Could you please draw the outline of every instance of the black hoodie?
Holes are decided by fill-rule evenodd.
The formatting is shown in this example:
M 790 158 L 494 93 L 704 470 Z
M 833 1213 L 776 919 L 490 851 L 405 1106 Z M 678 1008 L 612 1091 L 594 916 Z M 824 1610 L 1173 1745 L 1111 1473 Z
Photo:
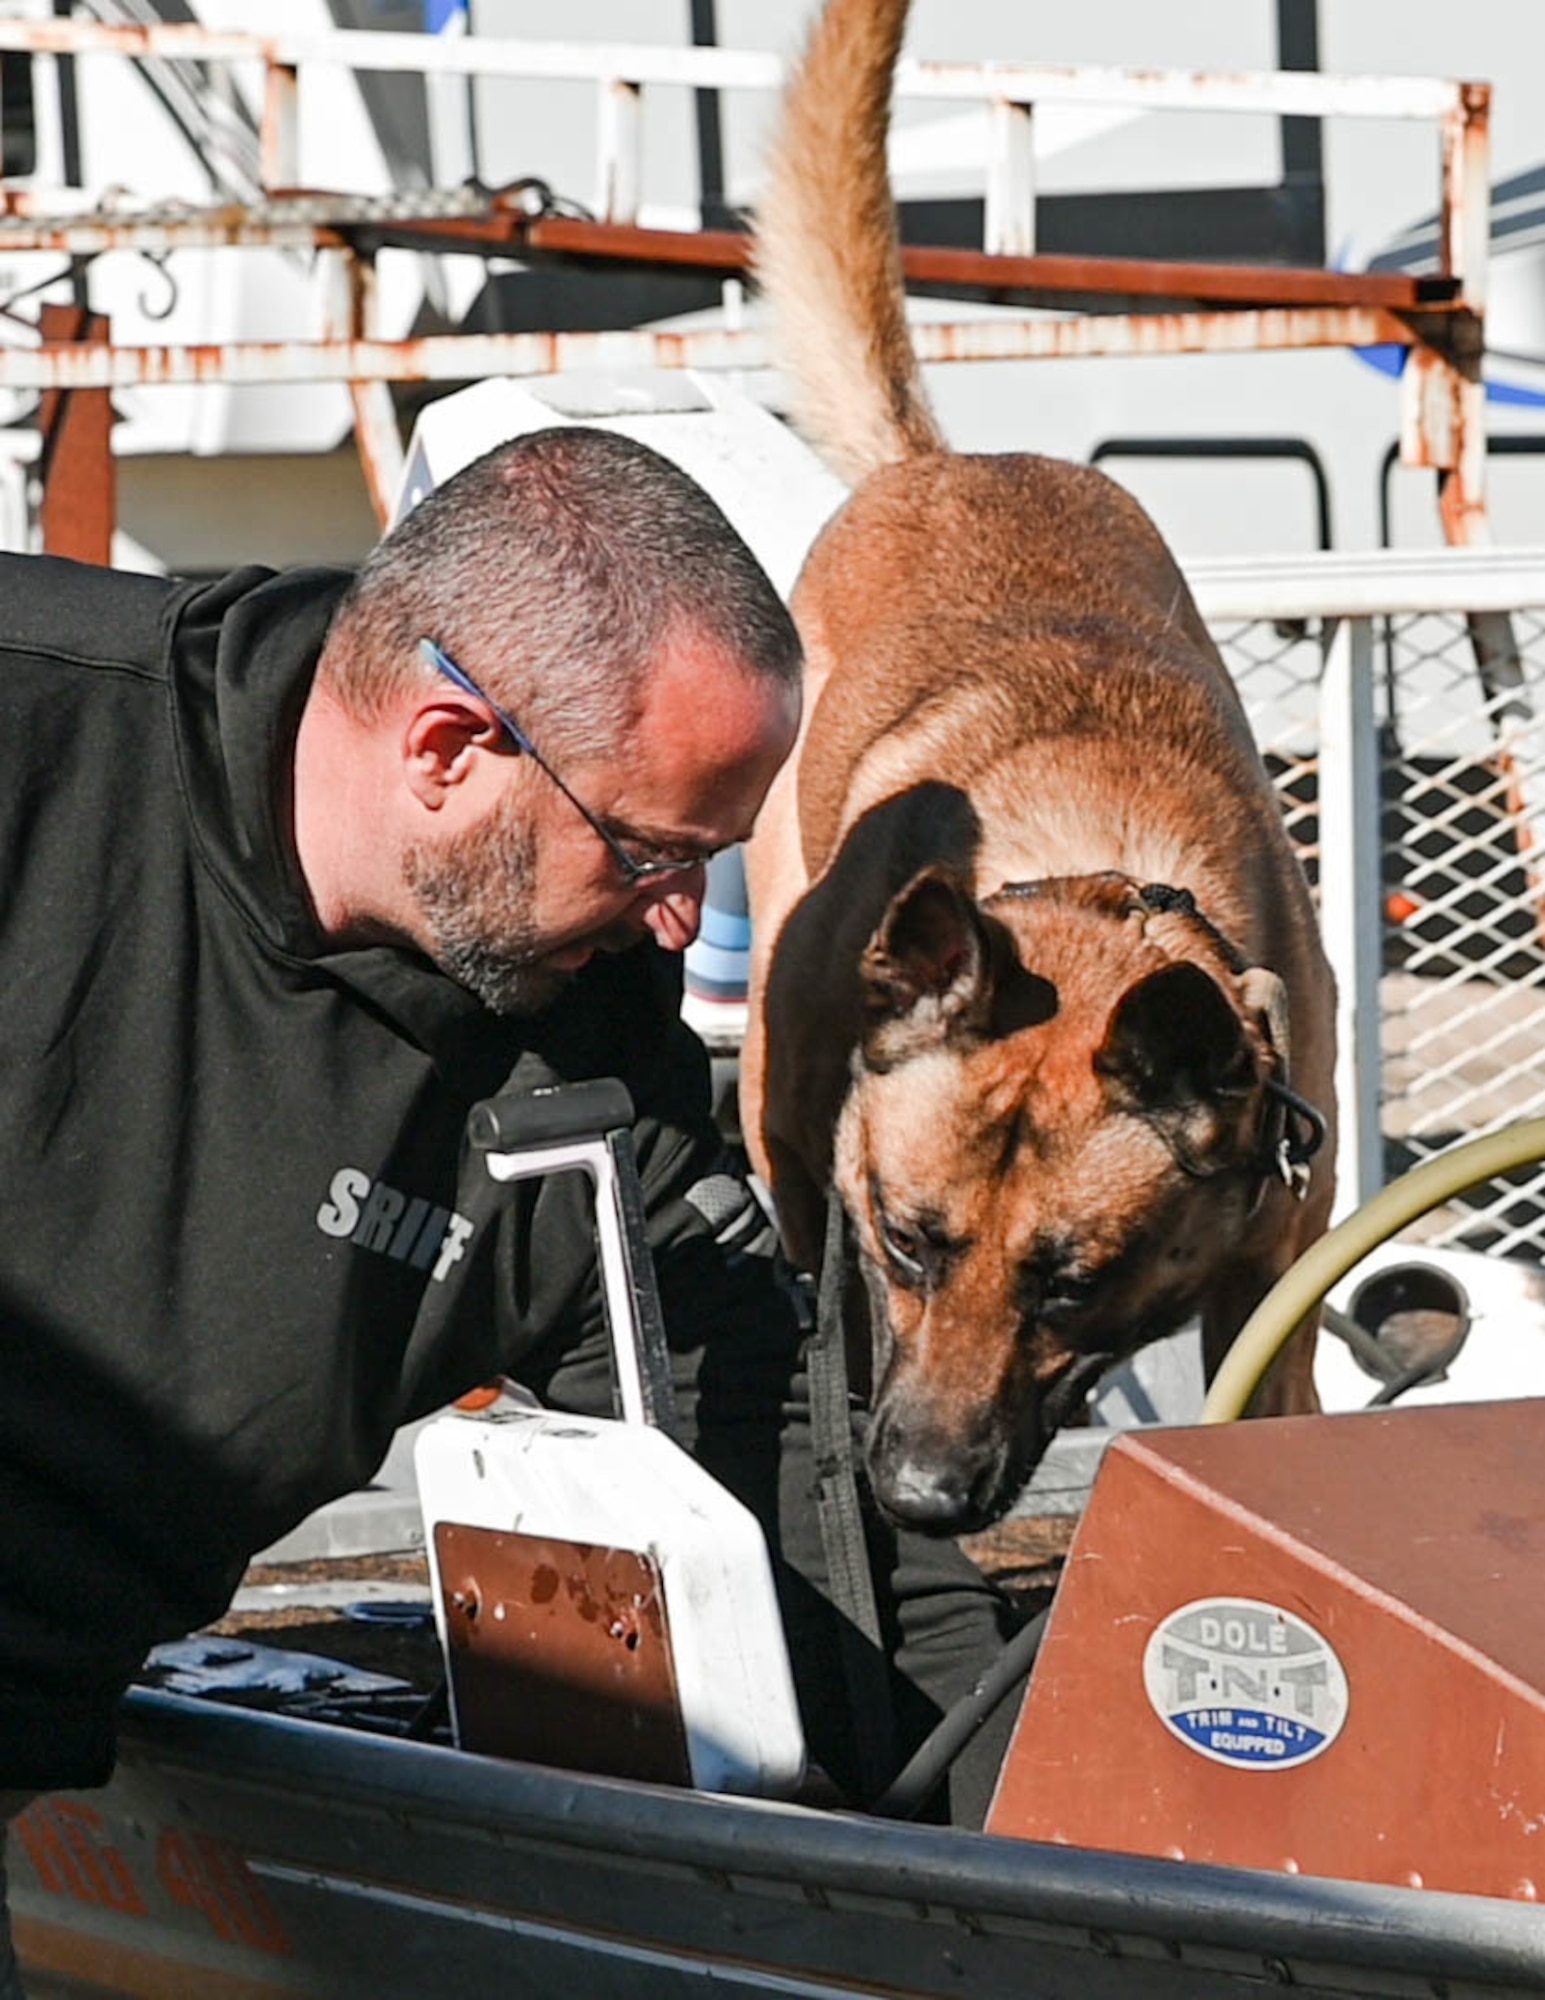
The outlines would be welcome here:
M 0 557 L 0 1569 L 0 1789 L 102 1782 L 111 1767 L 114 1703 L 150 1646 L 221 1613 L 248 1559 L 317 1506 L 369 1479 L 397 1426 L 498 1370 L 598 1337 L 590 1225 L 575 1175 L 497 1193 L 462 1147 L 468 1106 L 502 1086 L 614 1073 L 632 1089 L 655 1251 L 702 1250 L 706 1227 L 685 1199 L 715 1147 L 704 1053 L 677 1018 L 674 968 L 652 945 L 592 965 L 543 1017 L 502 1021 L 420 958 L 392 949 L 333 950 L 316 933 L 291 842 L 288 792 L 295 730 L 344 572 L 247 570 L 204 588 L 28 557 Z M 672 1343 L 690 1342 L 725 1300 L 695 1280 L 675 1300 Z M 771 1286 L 737 1301 L 783 1340 L 790 1330 Z

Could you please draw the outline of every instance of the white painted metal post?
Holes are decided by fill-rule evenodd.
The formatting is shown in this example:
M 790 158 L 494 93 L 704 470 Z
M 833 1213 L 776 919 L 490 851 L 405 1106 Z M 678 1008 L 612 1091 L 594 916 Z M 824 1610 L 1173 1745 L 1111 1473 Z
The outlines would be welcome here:
M 639 208 L 641 176 L 641 87 L 627 78 L 613 77 L 603 79 L 600 93 L 596 209 L 600 219 L 624 225 L 636 222 Z
M 989 254 L 1032 256 L 1035 250 L 1035 205 L 1033 133 L 1033 111 L 1030 105 L 996 97 L 988 106 L 989 128 L 984 217 L 984 250 Z
M 373 510 L 383 531 L 389 525 L 394 499 L 401 486 L 406 459 L 390 386 L 384 381 L 352 380 L 349 384 L 357 450 Z M 377 334 L 379 290 L 374 258 L 347 250 L 341 254 L 345 288 L 345 337 L 367 342 Z
M 299 72 L 295 65 L 270 60 L 266 66 L 261 138 L 261 171 L 265 190 L 297 186 L 301 178 L 299 160 Z
M 1479 316 L 1484 315 L 1487 300 L 1490 233 L 1489 191 L 1490 171 L 1490 87 L 1482 84 L 1467 83 L 1460 86 L 1460 106 L 1443 121 L 1443 170 L 1441 269 L 1459 280 L 1464 301 Z
M 1446 381 L 1449 409 L 1445 450 L 1426 461 L 1440 467 L 1440 512 L 1447 540 L 1461 547 L 1490 540 L 1485 498 L 1486 451 L 1485 391 L 1481 373 L 1490 227 L 1489 192 L 1489 87 L 1477 84 L 1462 85 L 1460 106 L 1444 120 L 1440 265 L 1445 274 L 1459 279 L 1462 298 L 1473 314 L 1473 344 L 1466 353 L 1441 358 L 1438 365 Z
M 1380 1118 L 1380 985 L 1382 938 L 1382 897 L 1378 736 L 1374 702 L 1372 622 L 1363 617 L 1339 620 L 1330 639 L 1321 688 L 1319 784 L 1320 911 L 1322 934 L 1338 983 L 1336 1090 L 1340 1138 L 1335 1217 L 1337 1221 L 1377 1193 L 1384 1180 Z

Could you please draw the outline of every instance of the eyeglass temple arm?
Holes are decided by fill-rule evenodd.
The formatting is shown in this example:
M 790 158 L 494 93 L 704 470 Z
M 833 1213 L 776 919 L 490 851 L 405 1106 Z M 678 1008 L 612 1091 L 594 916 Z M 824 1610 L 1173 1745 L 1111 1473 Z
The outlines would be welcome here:
M 542 763 L 531 742 L 519 724 L 432 640 L 426 637 L 419 640 L 419 651 L 429 665 L 463 691 L 487 705 L 519 750 Z

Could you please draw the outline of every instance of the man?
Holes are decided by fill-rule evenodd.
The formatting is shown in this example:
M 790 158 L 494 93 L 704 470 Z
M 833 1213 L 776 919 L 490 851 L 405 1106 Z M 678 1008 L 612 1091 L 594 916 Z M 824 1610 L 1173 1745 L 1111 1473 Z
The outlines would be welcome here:
M 799 648 L 788 616 L 752 556 L 703 492 L 646 448 L 592 429 L 551 429 L 497 448 L 423 501 L 358 573 L 248 570 L 203 587 L 30 558 L 0 557 L 0 960 L 6 991 L 0 1137 L 0 1795 L 105 1782 L 112 1766 L 115 1704 L 151 1645 L 218 1617 L 250 1557 L 319 1505 L 369 1480 L 396 1426 L 505 1371 L 562 1405 L 607 1409 L 606 1351 L 586 1204 L 571 1175 L 498 1192 L 461 1141 L 469 1106 L 492 1092 L 608 1073 L 626 1081 L 684 1412 L 704 1459 L 758 1509 L 774 1545 L 812 1751 L 843 1782 L 846 1731 L 799 1405 L 797 1327 L 763 1264 L 730 1254 L 704 1052 L 679 1021 L 676 957 L 695 934 L 708 857 L 745 834 L 797 731 Z M 902 1712 L 913 1737 L 981 1664 L 1001 1609 L 968 1573 L 926 1551 L 885 1602 L 900 1623 Z

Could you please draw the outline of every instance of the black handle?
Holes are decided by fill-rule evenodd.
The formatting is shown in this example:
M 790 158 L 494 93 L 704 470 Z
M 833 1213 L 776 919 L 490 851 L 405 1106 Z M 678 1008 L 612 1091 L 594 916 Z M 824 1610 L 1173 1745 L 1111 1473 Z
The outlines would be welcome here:
M 600 1135 L 633 1125 L 635 1113 L 629 1090 L 616 1078 L 602 1078 L 526 1091 L 511 1091 L 476 1104 L 468 1115 L 467 1134 L 471 1145 L 482 1151 L 505 1151 Z

